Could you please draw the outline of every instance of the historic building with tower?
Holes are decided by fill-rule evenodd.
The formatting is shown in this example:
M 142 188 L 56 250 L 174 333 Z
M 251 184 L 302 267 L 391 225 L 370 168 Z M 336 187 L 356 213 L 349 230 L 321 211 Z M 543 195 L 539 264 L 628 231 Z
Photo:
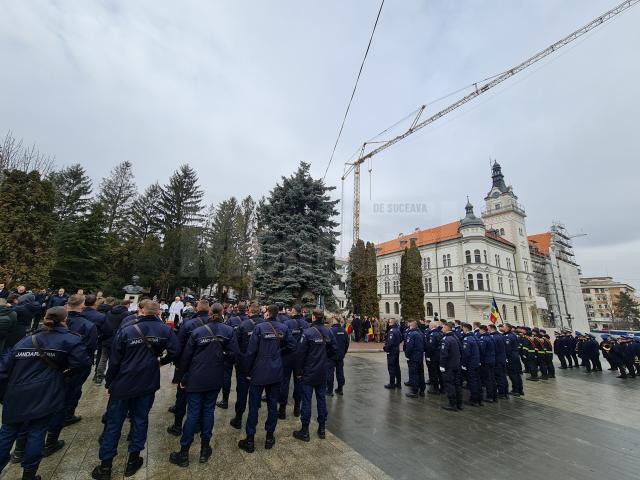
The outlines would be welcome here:
M 557 293 L 557 286 L 550 285 L 554 280 L 560 284 L 556 267 L 556 275 L 540 275 L 540 267 L 554 271 L 553 264 L 559 260 L 547 251 L 537 252 L 532 260 L 532 242 L 527 234 L 525 209 L 519 202 L 511 186 L 506 186 L 500 165 L 496 161 L 492 167 L 492 186 L 485 199 L 485 208 L 480 217 L 475 215 L 473 205 L 467 200 L 464 218 L 442 226 L 414 232 L 377 245 L 378 287 L 380 298 L 380 313 L 383 318 L 401 317 L 400 293 L 400 262 L 403 251 L 413 242 L 419 248 L 422 258 L 426 313 L 428 318 L 438 318 L 488 322 L 492 299 L 496 299 L 502 322 L 550 327 L 570 326 L 557 322 L 559 315 L 548 313 L 552 301 L 548 297 Z M 588 329 L 584 304 L 573 313 L 571 327 Z M 571 309 L 575 310 L 573 291 L 568 291 L 569 283 L 567 279 L 564 298 L 571 298 Z M 569 308 L 565 299 L 563 315 L 565 319 Z M 581 294 L 578 282 L 572 277 L 569 284 L 577 283 L 579 298 Z

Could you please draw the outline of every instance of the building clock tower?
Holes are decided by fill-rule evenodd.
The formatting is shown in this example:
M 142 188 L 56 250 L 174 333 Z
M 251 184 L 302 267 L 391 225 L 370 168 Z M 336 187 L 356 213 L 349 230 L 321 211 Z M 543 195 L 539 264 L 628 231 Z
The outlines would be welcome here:
M 518 203 L 518 198 L 513 192 L 512 187 L 505 184 L 500 164 L 496 160 L 492 166 L 492 187 L 485 198 L 486 210 L 481 214 L 488 231 L 492 230 L 497 234 L 515 245 L 516 250 L 514 258 L 496 267 L 506 267 L 511 270 L 510 274 L 515 276 L 521 308 L 517 320 L 521 322 L 522 318 L 528 326 L 535 326 L 538 322 L 536 307 L 536 293 L 525 222 L 526 214 L 523 206 Z

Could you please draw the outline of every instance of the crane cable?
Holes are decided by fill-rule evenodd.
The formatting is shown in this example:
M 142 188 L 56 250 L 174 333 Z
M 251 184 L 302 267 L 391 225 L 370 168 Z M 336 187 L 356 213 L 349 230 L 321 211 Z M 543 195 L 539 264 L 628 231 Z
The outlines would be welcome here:
M 381 13 L 384 4 L 384 0 L 382 0 L 370 37 L 355 83 L 353 90 L 344 115 L 330 158 L 323 177 L 323 181 L 325 179 L 335 154 L 336 149 L 340 139 L 351 105 L 355 95 L 360 77 L 372 43 L 373 38 Z

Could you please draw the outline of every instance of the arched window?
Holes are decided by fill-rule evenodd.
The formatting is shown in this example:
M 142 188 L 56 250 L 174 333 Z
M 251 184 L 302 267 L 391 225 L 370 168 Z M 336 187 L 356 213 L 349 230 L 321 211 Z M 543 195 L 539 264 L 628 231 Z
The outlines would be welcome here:
M 432 279 L 430 278 L 425 278 L 425 293 L 432 293 Z
M 452 302 L 448 302 L 446 306 L 447 312 L 447 318 L 452 319 L 455 317 L 455 313 L 454 306 Z
M 399 314 L 399 304 L 398 302 L 394 302 L 394 314 Z
M 427 302 L 426 307 L 426 313 L 427 317 L 433 317 L 433 306 L 431 302 Z
M 514 306 L 514 319 L 516 323 L 518 320 L 518 313 L 517 306 Z
M 480 251 L 479 249 L 475 249 L 474 252 L 474 262 L 477 263 L 481 263 L 481 258 Z
M 505 321 L 507 321 L 507 311 L 506 306 L 504 303 L 502 306 L 503 317 L 502 320 Z
M 473 274 L 468 274 L 467 282 L 468 284 L 468 290 L 473 291 L 474 289 L 474 281 Z
M 465 255 L 466 263 L 469 264 L 471 263 L 471 254 L 470 250 L 466 250 L 465 253 Z
M 385 302 L 385 313 L 388 314 L 390 313 L 390 306 L 389 302 Z
M 478 273 L 476 277 L 477 277 L 477 289 L 481 291 L 484 290 L 484 284 L 483 275 L 480 273 Z
M 486 288 L 489 292 L 491 289 L 489 279 L 489 274 L 486 274 Z

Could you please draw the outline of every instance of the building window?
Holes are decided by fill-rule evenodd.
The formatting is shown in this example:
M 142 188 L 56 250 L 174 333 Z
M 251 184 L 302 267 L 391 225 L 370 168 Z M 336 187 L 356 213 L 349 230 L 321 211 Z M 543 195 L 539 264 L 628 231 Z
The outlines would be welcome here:
M 484 263 L 487 264 L 488 264 L 488 260 L 487 251 L 485 250 L 483 250 Z
M 503 316 L 502 320 L 505 321 L 507 320 L 507 311 L 506 306 L 504 303 L 502 306 L 502 314 L 503 312 L 502 318 Z
M 465 259 L 467 264 L 470 264 L 471 262 L 471 254 L 470 250 L 466 250 L 465 253 Z
M 527 260 L 523 260 L 524 267 L 524 271 L 528 273 L 529 271 L 528 266 L 528 262 Z
M 444 279 L 445 287 L 445 291 L 448 292 L 453 291 L 453 285 L 452 276 L 445 276 Z
M 497 210 L 501 208 L 501 204 L 500 203 L 496 203 L 495 208 Z
M 474 283 L 473 274 L 469 274 L 467 278 L 467 282 L 468 290 L 473 291 L 474 289 Z
M 511 270 L 511 260 L 512 259 L 508 258 L 506 260 L 507 269 L 510 270 Z
M 509 279 L 509 287 L 511 295 L 514 295 L 514 284 L 513 279 Z
M 430 257 L 427 257 L 426 261 L 427 269 L 431 269 L 431 264 Z
M 481 260 L 480 251 L 481 250 L 478 249 L 474 250 L 474 262 L 477 263 L 481 263 Z
M 480 273 L 478 273 L 476 277 L 477 279 L 477 289 L 481 291 L 484 290 L 484 284 L 483 275 Z
M 449 254 L 445 254 L 447 255 L 443 255 L 443 267 L 450 267 L 451 265 L 451 255 Z
M 500 256 L 497 254 L 495 254 L 495 264 L 499 269 L 500 267 Z
M 432 293 L 432 279 L 430 278 L 426 278 L 425 281 L 425 291 L 428 293 Z
M 389 302 L 385 302 L 385 313 L 388 314 L 390 313 L 390 306 Z
M 447 316 L 449 319 L 453 319 L 455 317 L 455 313 L 454 306 L 452 302 L 448 302 L 446 306 L 447 312 Z
M 426 315 L 429 317 L 433 317 L 433 306 L 431 302 L 427 302 L 426 309 Z
M 398 302 L 394 302 L 394 314 L 399 314 L 399 304 Z
M 393 283 L 393 293 L 396 294 L 399 292 L 399 282 L 398 280 L 394 280 Z
M 503 279 L 500 275 L 498 278 L 498 289 L 500 293 L 504 293 Z
M 385 294 L 389 294 L 390 292 L 390 284 L 387 280 L 385 283 L 384 281 L 384 292 Z
M 389 266 L 390 265 L 386 264 L 384 266 L 384 274 L 387 275 L 389 274 Z
M 398 263 L 393 263 L 393 273 L 396 274 L 398 273 Z
M 517 306 L 514 306 L 514 319 L 516 323 L 518 320 L 518 313 Z
M 500 228 L 500 235 L 503 236 L 505 235 L 505 231 L 504 228 Z
M 519 227 L 519 234 L 522 236 L 524 236 L 523 228 L 521 227 Z
M 431 267 L 430 257 L 425 257 L 423 260 L 423 265 L 425 269 L 430 269 Z
M 528 287 L 528 294 L 530 298 L 532 295 L 532 291 L 531 287 Z
M 486 290 L 489 291 L 491 290 L 489 279 L 489 274 L 486 274 Z

